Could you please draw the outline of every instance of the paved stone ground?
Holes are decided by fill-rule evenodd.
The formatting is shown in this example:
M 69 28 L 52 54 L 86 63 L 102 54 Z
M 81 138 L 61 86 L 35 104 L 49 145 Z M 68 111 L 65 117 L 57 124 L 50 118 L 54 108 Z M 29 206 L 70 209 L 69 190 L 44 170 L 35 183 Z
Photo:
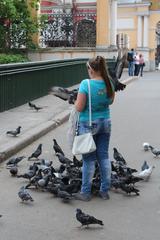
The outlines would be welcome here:
M 1 238 L 5 240 L 14 240 L 21 239 L 26 240 L 30 239 L 35 240 L 41 240 L 45 239 L 50 240 L 76 239 L 109 240 L 117 239 L 122 240 L 126 239 L 129 240 L 159 240 L 160 212 L 160 158 L 154 158 L 151 152 L 144 152 L 142 146 L 143 142 L 147 142 L 160 149 L 159 134 L 159 125 L 160 113 L 159 109 L 160 95 L 160 90 L 159 71 L 152 73 L 145 73 L 144 77 L 128 85 L 126 90 L 117 94 L 115 101 L 111 109 L 112 119 L 112 134 L 110 148 L 110 153 L 111 161 L 113 158 L 113 147 L 117 147 L 126 160 L 129 166 L 140 169 L 145 159 L 151 165 L 155 166 L 152 176 L 148 182 L 141 182 L 136 185 L 140 190 L 140 196 L 128 196 L 119 192 L 110 191 L 110 195 L 111 199 L 107 202 L 95 197 L 91 202 L 87 202 L 74 201 L 69 204 L 63 204 L 60 200 L 53 197 L 47 193 L 30 190 L 32 195 L 35 200 L 34 204 L 21 204 L 17 196 L 18 189 L 27 182 L 24 180 L 10 177 L 8 170 L 5 167 L 5 162 L 1 163 L 0 168 L 0 187 L 1 191 L 0 202 L 1 207 L 0 214 L 4 214 L 0 220 Z M 66 134 L 67 124 L 63 124 L 19 152 L 18 155 L 25 154 L 28 156 L 39 143 L 43 143 L 44 147 L 42 158 L 52 159 L 54 164 L 57 164 L 57 160 L 53 153 L 53 144 L 52 140 L 54 136 L 63 148 L 67 156 L 72 157 L 66 140 Z M 82 208 L 82 210 L 99 218 L 104 221 L 104 228 L 93 226 L 88 229 L 78 228 L 79 224 L 75 218 L 75 208 Z M 22 172 L 25 170 L 29 163 L 24 160 L 18 168 Z

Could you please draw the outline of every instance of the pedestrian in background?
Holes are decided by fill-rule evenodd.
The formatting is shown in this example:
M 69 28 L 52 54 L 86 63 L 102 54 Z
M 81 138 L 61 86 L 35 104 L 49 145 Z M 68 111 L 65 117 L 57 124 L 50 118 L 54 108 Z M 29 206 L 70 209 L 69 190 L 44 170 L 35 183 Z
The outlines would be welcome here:
M 134 58 L 135 52 L 134 54 L 134 49 L 132 48 L 128 53 L 127 57 L 128 65 L 128 74 L 129 76 L 133 76 L 134 74 Z
M 139 57 L 139 73 L 142 78 L 143 75 L 143 69 L 145 65 L 144 58 L 142 54 L 140 54 Z
M 108 192 L 110 188 L 111 178 L 111 164 L 108 153 L 111 131 L 111 125 L 110 112 L 109 105 L 113 103 L 115 93 L 113 87 L 109 78 L 108 72 L 106 68 L 106 63 L 104 57 L 98 56 L 92 59 L 87 62 L 87 66 L 88 72 L 90 78 L 91 98 L 92 120 L 92 128 L 91 128 L 93 136 L 96 146 L 96 151 L 86 154 L 82 155 L 83 162 L 82 173 L 82 184 L 80 193 L 75 194 L 75 198 L 79 200 L 86 201 L 91 200 L 91 193 L 92 181 L 94 174 L 96 161 L 98 162 L 101 180 L 99 192 L 99 196 L 103 199 L 109 199 L 109 195 Z M 88 93 L 88 89 L 87 78 L 80 83 L 79 91 L 75 105 L 78 112 L 80 112 L 79 120 L 78 133 L 81 134 L 86 133 L 90 131 L 89 122 L 89 110 Z
M 134 55 L 134 59 L 135 65 L 134 63 L 135 67 L 134 72 L 134 76 L 138 76 L 139 72 L 139 55 L 137 52 L 135 56 Z

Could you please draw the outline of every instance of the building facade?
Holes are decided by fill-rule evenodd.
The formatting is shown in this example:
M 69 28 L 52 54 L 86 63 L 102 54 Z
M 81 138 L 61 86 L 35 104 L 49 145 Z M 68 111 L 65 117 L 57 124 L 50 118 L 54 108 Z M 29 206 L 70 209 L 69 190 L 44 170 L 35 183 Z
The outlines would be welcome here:
M 45 38 L 44 45 L 41 44 L 42 47 L 55 47 L 62 39 L 62 43 L 65 47 L 80 48 L 83 53 L 85 52 L 85 56 L 92 56 L 91 52 L 95 55 L 102 52 L 103 55 L 111 58 L 116 56 L 117 49 L 128 49 L 133 48 L 138 52 L 143 54 L 146 62 L 146 69 L 154 70 L 156 65 L 158 65 L 160 61 L 160 0 L 97 0 L 41 0 L 40 7 L 40 14 L 48 14 L 50 21 L 48 29 L 44 32 Z M 55 26 L 55 28 L 52 26 L 54 25 L 53 18 L 55 18 L 56 14 L 59 15 L 59 20 L 63 30 L 61 33 L 60 27 Z M 77 53 L 73 54 L 75 50 L 72 49 L 72 56 L 82 56 Z M 67 16 L 71 16 L 72 20 L 66 19 L 64 17 Z M 49 36 L 48 44 L 46 39 Z M 53 38 L 53 32 L 55 35 Z
M 160 61 L 160 5 L 160 1 L 158 0 L 149 1 L 145 0 L 119 0 L 118 3 L 117 27 L 118 41 L 119 39 L 118 45 L 125 45 L 129 48 L 133 48 L 137 51 L 143 54 L 147 64 L 148 69 L 153 70 L 155 69 L 156 65 L 158 65 Z

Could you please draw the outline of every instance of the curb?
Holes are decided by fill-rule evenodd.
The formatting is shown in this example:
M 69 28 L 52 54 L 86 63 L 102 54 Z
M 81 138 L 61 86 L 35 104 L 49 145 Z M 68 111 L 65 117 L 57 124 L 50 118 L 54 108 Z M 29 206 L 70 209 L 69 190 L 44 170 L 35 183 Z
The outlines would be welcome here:
M 131 83 L 131 82 L 139 79 L 141 77 L 137 76 L 133 76 L 131 77 L 130 77 L 122 81 L 121 82 L 127 85 L 127 84 Z
M 39 125 L 38 127 L 34 128 L 34 130 L 32 129 L 23 135 L 24 136 L 19 137 L 15 143 L 16 144 L 12 144 L 12 146 L 4 146 L 4 151 L 2 152 L 0 152 L 0 163 L 15 154 L 19 151 L 39 138 L 46 134 L 50 131 L 56 128 L 68 120 L 70 112 L 71 111 L 68 110 L 64 111 L 59 114 L 53 119 Z

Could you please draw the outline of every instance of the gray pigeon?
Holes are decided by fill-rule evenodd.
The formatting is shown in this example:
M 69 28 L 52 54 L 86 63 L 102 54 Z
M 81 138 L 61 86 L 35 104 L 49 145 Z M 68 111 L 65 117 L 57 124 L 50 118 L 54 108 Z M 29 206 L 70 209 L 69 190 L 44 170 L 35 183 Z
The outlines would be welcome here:
M 6 133 L 8 136 L 8 134 L 15 137 L 19 134 L 20 134 L 21 128 L 21 126 L 20 126 L 16 128 L 16 130 L 7 131 Z
M 15 166 L 13 166 L 10 168 L 10 172 L 12 176 L 16 176 L 18 172 L 18 167 L 14 165 Z
M 64 152 L 63 151 L 57 142 L 56 139 L 53 139 L 54 145 L 53 144 L 53 148 L 56 154 L 57 153 L 61 153 L 64 157 Z
M 36 159 L 41 155 L 42 151 L 42 144 L 39 144 L 37 148 L 31 155 L 31 156 L 28 157 L 28 161 L 29 160 L 33 158 L 37 158 Z
M 8 166 L 13 165 L 17 165 L 21 160 L 25 158 L 25 156 L 21 156 L 19 157 L 14 157 L 8 160 L 9 161 L 5 164 Z
M 70 164 L 73 162 L 62 154 L 63 153 L 57 152 L 56 155 L 57 156 L 60 163 L 65 164 Z
M 141 171 L 145 171 L 144 170 L 149 168 L 149 164 L 148 166 L 147 161 L 144 161 L 144 162 L 141 168 Z
M 159 150 L 155 148 L 150 145 L 149 147 L 151 150 L 151 152 L 156 156 L 154 157 L 158 157 L 160 154 L 160 150 Z
M 24 202 L 27 201 L 25 202 L 30 201 L 35 201 L 33 199 L 26 188 L 23 186 L 22 186 L 19 191 L 18 194 L 19 198 L 23 201 L 21 202 Z
M 35 104 L 34 104 L 30 102 L 28 102 L 28 104 L 30 108 L 34 108 Z
M 87 227 L 91 224 L 98 224 L 103 226 L 103 224 L 104 226 L 103 221 L 100 220 L 95 218 L 95 217 L 84 213 L 81 209 L 76 209 L 76 218 L 82 225 L 83 226 L 87 226 Z

